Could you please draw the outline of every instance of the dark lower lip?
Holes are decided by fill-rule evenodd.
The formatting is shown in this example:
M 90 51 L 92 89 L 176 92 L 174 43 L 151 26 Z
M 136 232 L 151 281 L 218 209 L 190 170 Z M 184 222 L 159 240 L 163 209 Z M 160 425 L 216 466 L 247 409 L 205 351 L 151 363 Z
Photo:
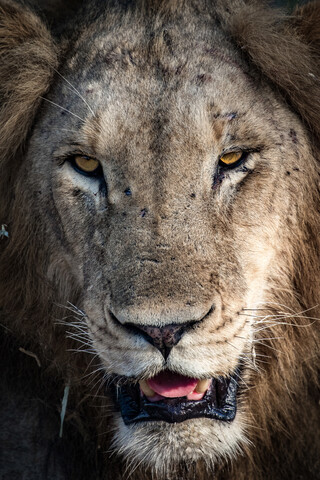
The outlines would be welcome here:
M 145 396 L 141 396 L 139 385 L 125 385 L 117 389 L 116 402 L 118 403 L 123 420 L 126 425 L 147 421 L 163 421 L 169 423 L 179 423 L 192 418 L 208 418 L 228 422 L 232 421 L 235 417 L 236 413 L 237 381 L 238 374 L 236 373 L 228 378 L 221 378 L 213 379 L 209 389 L 201 400 L 193 401 L 188 400 L 184 397 L 167 399 L 156 402 L 149 401 Z

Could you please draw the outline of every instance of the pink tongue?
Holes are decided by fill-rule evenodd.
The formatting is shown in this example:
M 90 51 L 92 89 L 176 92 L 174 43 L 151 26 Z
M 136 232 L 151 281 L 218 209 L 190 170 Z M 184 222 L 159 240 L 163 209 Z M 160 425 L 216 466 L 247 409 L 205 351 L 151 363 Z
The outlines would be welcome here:
M 187 377 L 168 371 L 164 371 L 156 376 L 147 380 L 150 387 L 153 390 L 158 394 L 168 398 L 173 398 L 186 396 L 192 392 L 193 392 L 199 380 L 192 378 Z

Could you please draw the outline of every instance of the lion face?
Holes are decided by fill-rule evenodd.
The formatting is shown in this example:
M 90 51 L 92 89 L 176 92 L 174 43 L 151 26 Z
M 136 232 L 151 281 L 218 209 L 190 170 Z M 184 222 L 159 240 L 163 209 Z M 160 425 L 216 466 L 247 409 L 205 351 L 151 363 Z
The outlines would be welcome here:
M 158 465 L 166 457 L 195 459 L 204 456 L 210 459 L 233 454 L 243 440 L 246 421 L 246 393 L 238 403 L 237 385 L 243 390 L 242 378 L 249 378 L 248 368 L 252 363 L 255 329 L 250 312 L 264 301 L 271 277 L 281 268 L 288 216 L 294 216 L 294 201 L 285 185 L 289 177 L 293 191 L 297 169 L 301 168 L 304 134 L 298 121 L 264 84 L 253 88 L 244 65 L 222 35 L 199 31 L 188 43 L 188 56 L 178 50 L 173 59 L 162 36 L 147 43 L 141 34 L 115 49 L 109 35 L 99 32 L 93 44 L 86 46 L 87 38 L 80 38 L 76 51 L 69 60 L 48 99 L 67 110 L 48 104 L 30 143 L 27 163 L 38 176 L 28 188 L 44 182 L 47 193 L 41 208 L 47 211 L 55 210 L 60 224 L 48 224 L 50 230 L 56 229 L 57 243 L 76 272 L 82 294 L 88 338 L 107 374 L 128 378 L 132 390 L 119 387 L 123 418 L 119 414 L 115 445 L 131 455 Z M 187 377 L 205 385 L 197 396 L 195 383 L 185 385 Z M 136 411 L 127 413 L 129 399 L 135 403 Z M 128 38 L 131 31 L 120 30 L 119 35 Z M 154 50 L 152 61 L 145 55 L 148 49 Z M 226 163 L 233 153 L 237 159 L 233 164 Z M 86 58 L 93 58 L 93 62 L 83 67 Z M 92 81 L 92 69 L 98 79 Z M 151 448 L 142 447 L 146 441 Z
M 312 183 L 314 162 L 301 121 L 256 73 L 251 70 L 219 28 L 208 28 L 206 17 L 199 14 L 196 20 L 192 17 L 162 25 L 152 37 L 146 37 L 144 21 L 133 16 L 120 23 L 118 18 L 101 18 L 79 38 L 46 97 L 29 143 L 26 161 L 19 174 L 19 185 L 29 197 L 37 197 L 35 213 L 45 219 L 51 255 L 69 268 L 80 293 L 78 307 L 83 313 L 80 330 L 83 340 L 97 355 L 104 374 L 120 381 L 115 390 L 109 389 L 119 410 L 115 418 L 114 449 L 165 474 L 166 468 L 180 460 L 204 460 L 207 466 L 235 455 L 247 441 L 252 417 L 252 394 L 249 385 L 261 383 L 256 359 L 263 334 L 254 312 L 272 300 L 275 278 L 284 290 L 288 284 L 288 259 L 292 257 L 290 238 L 298 220 L 298 205 L 304 202 L 305 190 L 298 187 L 300 170 Z

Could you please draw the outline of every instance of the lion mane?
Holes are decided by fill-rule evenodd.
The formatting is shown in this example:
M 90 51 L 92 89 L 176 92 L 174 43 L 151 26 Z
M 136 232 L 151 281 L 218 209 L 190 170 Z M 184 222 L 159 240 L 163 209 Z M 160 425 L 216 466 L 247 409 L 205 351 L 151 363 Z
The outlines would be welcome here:
M 64 16 L 49 4 L 48 12 L 39 2 L 30 7 L 8 0 L 0 0 L 0 227 L 0 287 L 1 389 L 0 477 L 14 479 L 137 479 L 192 479 L 241 480 L 320 479 L 319 408 L 320 226 L 320 3 L 309 3 L 289 16 L 256 0 L 200 1 L 189 0 L 114 2 L 103 2 L 114 31 L 120 14 L 124 25 L 139 25 L 140 18 L 148 18 L 146 31 L 152 40 L 161 33 L 165 42 L 158 42 L 146 56 L 156 55 L 163 48 L 171 49 L 179 34 L 176 30 L 169 39 L 173 18 L 183 18 L 189 13 L 206 19 L 206 28 L 217 28 L 244 69 L 249 92 L 262 87 L 275 99 L 266 114 L 280 139 L 278 119 L 285 125 L 285 115 L 301 129 L 289 128 L 288 139 L 278 148 L 284 158 L 296 149 L 297 163 L 285 172 L 285 179 L 275 179 L 275 196 L 285 204 L 288 213 L 278 226 L 288 233 L 279 237 L 277 254 L 283 263 L 264 276 L 268 285 L 262 306 L 246 310 L 241 318 L 253 319 L 253 347 L 247 350 L 252 365 L 239 381 L 239 408 L 245 417 L 238 443 L 227 452 L 206 457 L 209 446 L 204 442 L 202 456 L 188 453 L 188 445 L 184 439 L 185 456 L 170 457 L 179 436 L 155 459 L 146 433 L 135 434 L 132 426 L 125 431 L 119 427 L 117 402 L 109 391 L 109 382 L 123 381 L 120 367 L 107 376 L 97 358 L 102 355 L 101 333 L 110 334 L 96 323 L 100 348 L 88 347 L 86 319 L 88 313 L 82 302 L 84 285 L 79 279 L 78 269 L 60 215 L 67 210 L 67 199 L 58 213 L 50 183 L 45 185 L 45 169 L 38 174 L 28 156 L 36 152 L 33 138 L 39 135 L 45 156 L 51 156 L 50 139 L 60 127 L 57 122 L 42 124 L 49 108 L 56 108 L 51 96 L 66 64 L 72 67 L 82 47 L 77 38 L 85 31 L 94 39 L 101 9 L 98 2 L 92 2 L 91 11 L 74 2 Z M 125 255 L 118 245 L 115 257 L 119 258 L 119 277 L 131 276 L 132 285 L 119 288 L 119 303 L 128 303 L 130 287 L 142 295 Z M 114 45 L 103 61 L 110 69 L 118 62 L 123 69 L 140 62 L 128 53 L 118 52 L 115 44 L 123 38 L 115 36 Z M 157 292 L 151 277 L 158 261 L 149 258 L 151 272 L 140 289 L 148 287 L 151 305 L 156 305 Z M 66 102 L 58 112 L 62 119 L 83 120 Z M 136 231 L 116 226 L 119 244 Z M 184 295 L 175 287 L 176 275 L 168 273 L 168 283 L 178 299 Z M 80 73 L 77 85 L 64 82 L 65 89 L 83 94 Z M 91 232 L 91 223 L 86 224 L 79 212 L 77 228 Z M 169 62 L 167 67 L 158 67 L 165 79 L 174 67 Z M 138 221 L 148 221 L 149 209 L 141 208 Z M 78 206 L 84 199 L 76 188 L 72 194 Z M 209 75 L 200 72 L 198 83 L 210 83 Z M 185 64 L 177 68 L 176 75 L 184 75 L 188 59 L 186 54 Z M 86 137 L 96 139 L 92 124 L 87 128 Z M 228 279 L 215 282 L 225 292 Z M 223 441 L 233 442 L 233 433 L 226 433 Z M 212 48 L 211 54 L 224 61 L 224 56 Z M 161 219 L 169 222 L 168 210 L 163 209 Z M 123 141 L 131 142 L 135 137 L 128 131 Z M 190 281 L 198 285 L 198 274 L 190 274 Z M 242 296 L 240 287 L 235 280 L 235 294 Z M 209 270 L 198 260 L 205 278 Z M 233 69 L 234 55 L 225 60 Z M 211 285 L 220 274 L 211 272 Z M 198 429 L 205 431 L 206 425 L 202 418 Z M 157 366 L 152 373 L 146 366 L 147 376 L 158 373 Z M 127 187 L 126 196 L 133 199 L 134 195 Z M 143 176 L 146 171 L 141 163 L 138 168 Z M 127 358 L 120 345 L 118 355 Z M 160 150 L 160 142 L 154 141 L 154 148 Z M 253 191 L 244 183 L 248 196 Z M 135 252 L 136 243 L 126 250 Z M 99 261 L 92 268 L 99 272 Z M 194 425 L 190 437 L 198 432 Z M 147 435 L 155 435 L 151 426 Z M 157 121 L 150 128 L 157 131 Z M 135 325 L 130 335 L 137 335 Z M 190 153 L 193 147 L 185 140 Z M 112 291 L 118 290 L 110 280 Z M 258 203 L 258 190 L 253 190 Z M 88 64 L 96 60 L 87 57 Z M 292 205 L 297 191 L 297 203 Z M 98 75 L 91 83 L 99 82 Z M 262 191 L 262 172 L 259 185 Z

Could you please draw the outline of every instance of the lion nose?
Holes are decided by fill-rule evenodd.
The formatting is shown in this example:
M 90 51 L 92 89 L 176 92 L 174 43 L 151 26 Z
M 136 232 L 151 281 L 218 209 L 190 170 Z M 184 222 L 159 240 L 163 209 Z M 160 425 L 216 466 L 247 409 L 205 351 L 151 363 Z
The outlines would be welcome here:
M 190 319 L 179 322 L 174 322 L 161 326 L 146 324 L 142 322 L 140 323 L 137 318 L 135 322 L 131 321 L 136 318 L 136 312 L 125 309 L 118 311 L 116 315 L 109 309 L 110 320 L 122 326 L 120 327 L 127 329 L 128 333 L 132 335 L 132 333 L 142 336 L 151 344 L 160 351 L 164 358 L 167 359 L 173 347 L 177 345 L 185 333 L 191 330 L 197 325 L 210 316 L 215 309 L 215 304 L 212 304 L 208 311 L 204 313 L 198 312 L 192 312 L 198 315 L 193 315 L 193 319 Z M 183 316 L 179 310 L 180 315 L 175 312 L 171 313 L 171 317 L 181 318 Z M 142 320 L 142 315 L 141 314 L 140 321 Z
M 166 360 L 169 355 L 171 350 L 180 340 L 184 334 L 193 324 L 198 322 L 189 322 L 182 324 L 172 324 L 163 326 L 163 327 L 140 325 L 135 324 L 134 329 L 141 332 L 146 340 L 150 342 L 154 346 L 161 352 Z

